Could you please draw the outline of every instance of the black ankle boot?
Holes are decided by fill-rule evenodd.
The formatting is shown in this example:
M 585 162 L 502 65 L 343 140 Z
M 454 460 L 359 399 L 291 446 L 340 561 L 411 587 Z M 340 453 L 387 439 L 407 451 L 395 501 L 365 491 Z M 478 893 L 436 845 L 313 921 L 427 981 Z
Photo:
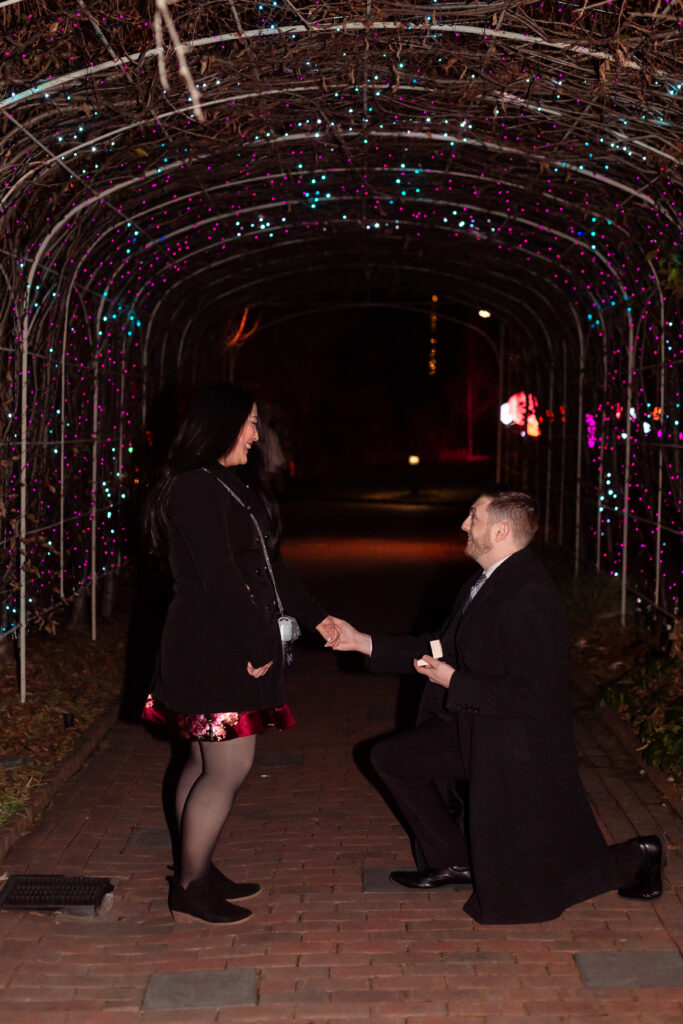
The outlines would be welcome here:
M 212 862 L 209 867 L 208 877 L 215 892 L 221 895 L 224 899 L 233 900 L 245 899 L 255 895 L 260 892 L 260 885 L 256 883 L 239 883 L 235 882 L 222 873 Z
M 226 901 L 222 895 L 215 890 L 208 876 L 204 876 L 189 883 L 184 889 L 176 879 L 170 881 L 169 908 L 175 920 L 190 917 L 213 923 L 229 923 L 234 925 L 251 916 L 251 912 L 245 908 L 236 906 Z
M 260 892 L 262 887 L 257 883 L 237 883 L 225 875 L 211 861 L 208 871 L 207 876 L 215 893 L 228 900 L 239 900 L 249 898 Z M 173 872 L 173 877 L 177 880 L 180 874 L 180 870 L 177 864 L 167 866 Z

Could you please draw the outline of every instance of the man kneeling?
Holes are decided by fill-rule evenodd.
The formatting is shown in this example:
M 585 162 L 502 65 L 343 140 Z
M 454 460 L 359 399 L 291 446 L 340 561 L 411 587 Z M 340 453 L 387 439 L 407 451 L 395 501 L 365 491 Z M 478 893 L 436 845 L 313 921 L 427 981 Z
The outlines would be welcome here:
M 538 503 L 525 493 L 493 489 L 478 497 L 461 527 L 467 535 L 466 551 L 482 569 L 461 589 L 450 616 L 438 631 L 418 637 L 387 637 L 361 633 L 344 620 L 335 620 L 340 632 L 334 649 L 364 652 L 370 671 L 399 674 L 413 670 L 427 679 L 417 727 L 378 742 L 372 752 L 373 765 L 393 795 L 415 837 L 423 870 L 393 872 L 391 878 L 400 885 L 427 890 L 451 884 L 472 884 L 473 892 L 463 908 L 480 923 L 525 923 L 555 919 L 566 907 L 613 889 L 628 898 L 651 899 L 661 895 L 665 845 L 659 836 L 642 836 L 608 847 L 590 808 L 579 777 L 568 690 L 570 670 L 564 612 L 558 592 L 530 544 L 538 525 Z M 438 782 L 466 782 L 467 795 L 464 833 L 442 799 Z M 440 641 L 443 659 L 429 654 L 430 642 Z

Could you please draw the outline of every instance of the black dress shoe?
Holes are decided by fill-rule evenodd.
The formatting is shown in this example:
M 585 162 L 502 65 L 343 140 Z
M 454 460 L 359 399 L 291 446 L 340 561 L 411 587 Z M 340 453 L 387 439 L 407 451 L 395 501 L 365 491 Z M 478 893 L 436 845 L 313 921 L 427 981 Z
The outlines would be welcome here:
M 436 870 L 430 869 L 419 871 L 394 871 L 390 873 L 391 880 L 405 887 L 428 890 L 448 885 L 472 885 L 470 867 L 452 866 Z
M 662 870 L 666 862 L 666 843 L 658 835 L 636 836 L 631 842 L 638 844 L 642 859 L 642 865 L 636 873 L 632 884 L 618 889 L 619 895 L 625 898 L 646 900 L 658 898 L 662 893 Z

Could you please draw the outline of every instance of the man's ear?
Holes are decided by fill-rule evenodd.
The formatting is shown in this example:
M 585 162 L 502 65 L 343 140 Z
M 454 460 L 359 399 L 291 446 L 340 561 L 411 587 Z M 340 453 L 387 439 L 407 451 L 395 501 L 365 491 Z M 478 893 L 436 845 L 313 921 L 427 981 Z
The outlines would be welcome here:
M 512 531 L 509 522 L 502 520 L 496 523 L 495 532 L 495 539 L 499 542 L 510 539 Z

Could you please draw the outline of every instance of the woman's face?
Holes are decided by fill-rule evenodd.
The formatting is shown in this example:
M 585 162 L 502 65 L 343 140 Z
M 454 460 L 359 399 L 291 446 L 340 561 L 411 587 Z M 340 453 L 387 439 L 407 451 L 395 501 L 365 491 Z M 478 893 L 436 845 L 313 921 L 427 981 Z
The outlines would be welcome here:
M 252 444 L 259 440 L 257 427 L 258 411 L 255 403 L 241 430 L 234 447 L 219 460 L 222 465 L 228 467 L 243 465 L 247 463 L 249 452 Z

